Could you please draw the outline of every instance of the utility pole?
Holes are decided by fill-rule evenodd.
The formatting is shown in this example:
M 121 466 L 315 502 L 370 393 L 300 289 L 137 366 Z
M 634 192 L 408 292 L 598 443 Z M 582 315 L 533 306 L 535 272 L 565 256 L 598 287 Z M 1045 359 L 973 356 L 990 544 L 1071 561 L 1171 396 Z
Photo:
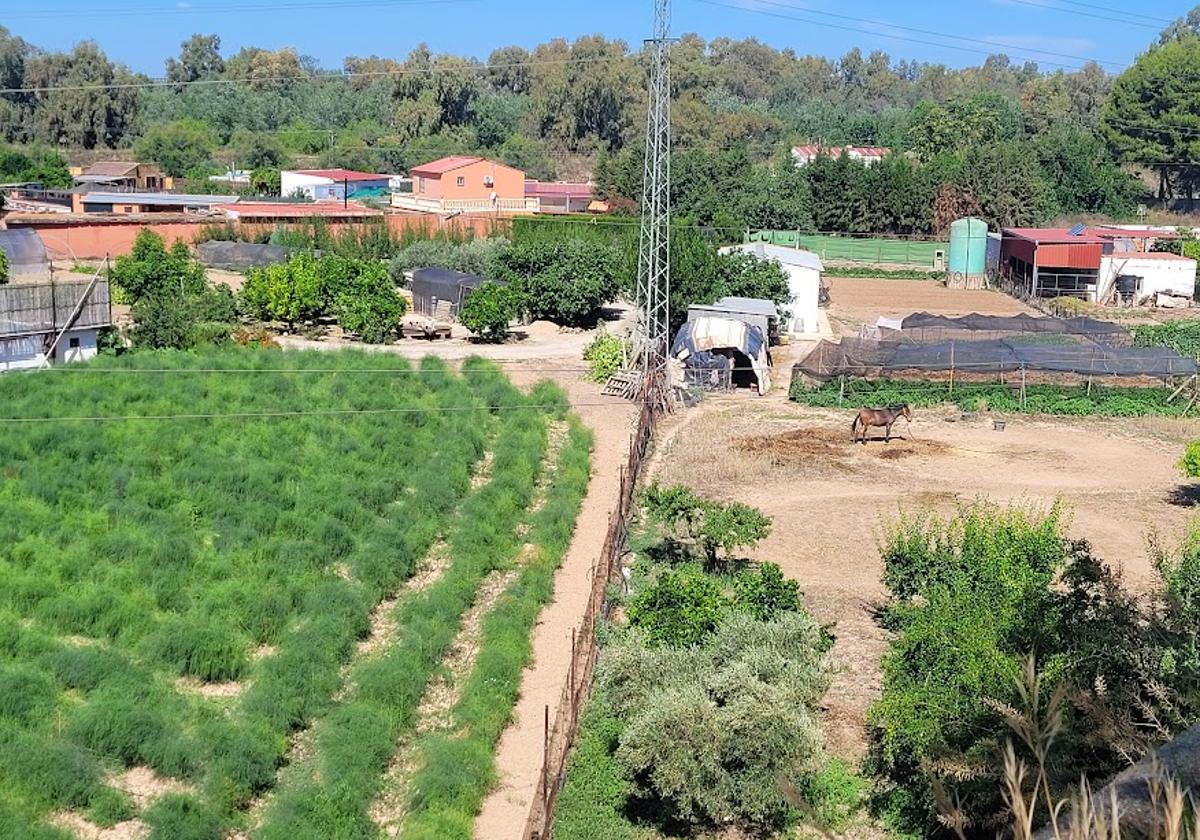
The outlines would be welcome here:
M 670 0 L 655 0 L 655 21 L 654 38 L 644 42 L 651 60 L 638 268 L 636 292 L 637 320 L 634 337 L 633 371 L 641 376 L 641 385 L 635 396 L 647 397 L 664 404 L 669 398 L 669 381 L 668 377 L 670 292 L 671 78 Z

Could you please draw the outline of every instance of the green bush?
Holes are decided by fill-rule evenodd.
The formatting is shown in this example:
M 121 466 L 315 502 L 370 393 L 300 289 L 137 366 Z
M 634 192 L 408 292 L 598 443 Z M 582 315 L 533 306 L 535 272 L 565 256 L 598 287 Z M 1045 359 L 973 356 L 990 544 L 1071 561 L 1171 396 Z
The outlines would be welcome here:
M 314 320 L 326 312 L 327 302 L 318 259 L 306 253 L 292 255 L 287 262 L 249 270 L 242 292 L 242 301 L 248 313 L 260 319 L 281 321 L 291 326 L 301 322 Z
M 641 503 L 648 517 L 667 533 L 670 539 L 681 537 L 702 550 L 705 560 L 711 565 L 717 563 L 719 552 L 729 559 L 735 550 L 756 545 L 770 534 L 771 522 L 762 512 L 752 507 L 738 502 L 720 503 L 703 498 L 685 486 L 664 487 L 654 484 L 644 490 L 641 497 Z
M 1184 456 L 1177 465 L 1180 470 L 1187 476 L 1193 478 L 1200 477 L 1200 441 L 1191 441 L 1186 447 Z
M 152 230 L 144 227 L 138 234 L 130 254 L 118 257 L 111 271 L 110 279 L 133 303 L 154 296 L 173 296 L 181 298 L 202 293 L 207 285 L 206 274 L 202 265 L 193 260 L 186 244 L 179 240 L 170 249 L 166 248 L 164 239 Z
M 554 815 L 553 836 L 561 840 L 592 840 L 597 837 L 609 840 L 638 840 L 640 833 L 623 815 L 633 787 L 623 776 L 614 756 L 623 727 L 602 692 L 596 690 L 587 704 L 568 766 L 566 780 L 557 802 Z
M 155 801 L 144 814 L 144 819 L 151 829 L 150 840 L 221 840 L 225 832 L 225 826 L 222 818 L 193 797 L 180 794 L 168 794 Z
M 583 358 L 589 365 L 588 380 L 601 383 L 607 382 L 626 362 L 629 356 L 628 344 L 625 340 L 602 329 L 584 351 Z
M 856 408 L 905 403 L 915 409 L 953 405 L 964 411 L 980 411 L 1077 416 L 1137 417 L 1142 416 L 1182 416 L 1187 408 L 1187 400 L 1167 401 L 1174 389 L 1095 386 L 1090 390 L 1085 386 L 1029 385 L 1026 390 L 1026 402 L 1022 408 L 1019 396 L 1010 386 L 998 383 L 990 384 L 957 383 L 952 394 L 945 383 L 901 380 L 849 380 L 843 394 L 840 383 L 833 382 L 811 389 L 798 377 L 791 386 L 790 400 L 803 405 L 830 408 Z
M 910 280 L 945 280 L 946 272 L 911 269 L 881 269 L 869 265 L 859 266 L 830 266 L 826 265 L 822 276 L 829 277 Z
M 428 267 L 438 267 L 483 277 L 492 277 L 494 263 L 498 254 L 509 247 L 508 240 L 499 238 L 472 239 L 464 242 L 457 242 L 442 238 L 417 241 L 400 250 L 389 263 L 389 272 L 397 285 L 404 285 L 406 272 Z
M 556 241 L 538 241 L 516 244 L 495 254 L 494 278 L 509 284 L 521 292 L 521 304 L 533 320 L 543 319 L 574 326 L 591 323 L 598 317 L 601 307 L 615 299 L 619 291 L 621 257 L 617 249 L 575 238 Z
M 226 287 L 207 287 L 198 293 L 183 297 L 168 293 L 158 293 L 139 299 L 132 307 L 134 323 L 129 335 L 133 346 L 138 349 L 191 349 L 202 346 L 227 343 L 237 323 L 236 304 L 231 291 Z
M 0 285 L 6 284 L 9 280 L 9 260 L 6 252 L 0 249 Z
M 730 604 L 720 583 L 698 566 L 690 564 L 676 568 L 664 570 L 652 583 L 634 597 L 629 609 L 629 619 L 632 626 L 642 629 L 651 644 L 675 647 L 690 647 L 706 641 L 728 611 Z
M 382 344 L 398 332 L 407 308 L 406 300 L 398 294 L 393 282 L 386 269 L 381 263 L 366 263 L 359 266 L 353 277 L 339 289 L 333 299 L 334 313 L 343 329 L 358 336 L 364 342 L 370 344 Z
M 790 809 L 778 780 L 801 780 L 818 769 L 821 750 L 820 701 L 830 682 L 829 638 L 807 614 L 792 611 L 771 622 L 761 622 L 746 614 L 729 614 L 707 645 L 684 648 L 645 647 L 636 632 L 607 649 L 600 665 L 599 684 L 623 727 L 614 756 L 623 778 L 663 821 L 705 826 L 739 825 L 753 832 L 779 831 L 789 820 Z
M 1132 330 L 1136 347 L 1167 347 L 1175 350 L 1182 355 L 1192 358 L 1200 358 L 1200 319 L 1170 321 L 1160 324 L 1134 326 Z
M 961 806 L 969 822 L 968 838 L 991 837 L 1006 811 L 998 778 L 1003 743 L 1016 740 L 1020 759 L 1033 764 L 1036 759 L 1014 734 L 1010 719 L 1038 717 L 1042 727 L 1056 727 L 1046 781 L 1055 802 L 1077 789 L 1080 775 L 1103 779 L 1153 744 L 1146 728 L 1171 731 L 1190 720 L 1197 694 L 1187 632 L 1178 635 L 1162 618 L 1146 614 L 1086 545 L 1065 539 L 1062 511 L 1008 508 L 982 502 L 962 508 L 950 521 L 923 516 L 903 518 L 884 532 L 881 543 L 890 598 L 882 614 L 895 635 L 883 662 L 883 691 L 868 713 L 870 748 L 868 766 L 879 781 L 879 803 L 886 820 L 897 830 L 929 836 L 944 834 L 933 786 L 937 780 Z M 1165 614 L 1185 615 L 1199 579 L 1185 552 L 1183 561 L 1163 561 Z M 1043 684 L 1038 709 L 1030 708 L 1026 658 L 1035 651 Z M 1061 725 L 1048 723 L 1047 700 L 1060 687 L 1064 690 Z M 1048 819 L 1043 807 L 1035 821 Z
M 191 676 L 206 682 L 219 682 L 235 680 L 243 674 L 247 665 L 247 645 L 245 640 L 227 627 L 211 621 L 198 621 L 180 618 L 170 621 L 149 639 L 147 646 L 150 654 L 185 676 Z
M 459 314 L 459 321 L 480 340 L 488 342 L 502 342 L 508 337 L 511 322 L 518 314 L 521 304 L 521 295 L 516 289 L 503 284 L 488 282 L 473 290 L 464 301 Z

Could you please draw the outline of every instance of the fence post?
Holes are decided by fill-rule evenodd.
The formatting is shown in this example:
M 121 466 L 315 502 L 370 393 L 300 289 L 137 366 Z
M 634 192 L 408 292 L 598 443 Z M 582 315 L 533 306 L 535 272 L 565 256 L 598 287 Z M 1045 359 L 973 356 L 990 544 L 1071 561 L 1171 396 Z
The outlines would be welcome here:
M 952 398 L 954 392 L 955 376 L 955 342 L 952 340 L 950 344 L 950 369 L 949 390 L 949 394 Z
M 840 406 L 844 404 L 845 394 L 845 387 L 846 383 L 845 376 L 844 373 L 840 378 L 839 405 Z
M 1026 381 L 1026 369 L 1024 364 L 1021 365 L 1021 398 L 1020 403 L 1022 411 L 1024 411 L 1026 407 L 1027 386 Z

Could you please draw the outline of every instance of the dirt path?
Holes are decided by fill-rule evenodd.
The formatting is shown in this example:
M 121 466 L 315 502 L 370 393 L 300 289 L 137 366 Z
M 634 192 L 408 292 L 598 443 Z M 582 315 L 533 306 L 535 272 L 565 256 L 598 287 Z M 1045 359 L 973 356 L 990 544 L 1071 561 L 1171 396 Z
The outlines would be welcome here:
M 595 432 L 591 481 L 580 512 L 571 546 L 555 579 L 554 601 L 542 612 L 533 634 L 533 662 L 524 672 L 514 718 L 502 738 L 497 751 L 498 784 L 485 801 L 475 826 L 475 837 L 481 840 L 516 840 L 521 837 L 541 768 L 545 706 L 555 711 L 569 673 L 571 632 L 583 618 L 591 585 L 591 571 L 605 539 L 610 513 L 615 508 L 619 491 L 620 470 L 626 458 L 629 438 L 636 420 L 636 408 L 628 402 L 602 399 L 599 386 L 580 381 L 575 374 L 554 377 L 567 391 L 582 421 Z M 519 369 L 508 371 L 515 382 L 546 377 L 541 372 L 522 374 Z

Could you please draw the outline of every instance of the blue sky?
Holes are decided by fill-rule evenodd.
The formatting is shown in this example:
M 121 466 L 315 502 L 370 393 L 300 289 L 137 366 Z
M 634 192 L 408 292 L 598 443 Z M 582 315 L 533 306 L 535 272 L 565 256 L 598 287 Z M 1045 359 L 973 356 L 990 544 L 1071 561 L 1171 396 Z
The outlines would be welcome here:
M 599 33 L 636 44 L 651 28 L 652 0 L 281 0 L 42 0 L 18 5 L 17 0 L 0 0 L 0 24 L 39 46 L 63 50 L 78 40 L 94 39 L 113 57 L 140 71 L 159 77 L 166 57 L 177 53 L 179 43 L 194 32 L 219 33 L 226 55 L 248 44 L 272 48 L 291 46 L 336 68 L 344 56 L 375 54 L 399 58 L 423 40 L 435 50 L 485 57 L 493 47 L 510 44 L 530 46 L 550 38 Z M 977 64 L 992 47 L 972 41 L 950 41 L 931 32 L 1002 44 L 1015 59 L 1034 59 L 1049 66 L 1078 66 L 1080 58 L 1097 58 L 1114 71 L 1131 62 L 1166 22 L 1185 13 L 1193 3 L 1158 0 L 845 0 L 674 0 L 674 33 L 696 32 L 705 37 L 754 37 L 780 48 L 835 57 L 854 47 L 887 50 L 893 57 L 942 62 L 954 66 Z

